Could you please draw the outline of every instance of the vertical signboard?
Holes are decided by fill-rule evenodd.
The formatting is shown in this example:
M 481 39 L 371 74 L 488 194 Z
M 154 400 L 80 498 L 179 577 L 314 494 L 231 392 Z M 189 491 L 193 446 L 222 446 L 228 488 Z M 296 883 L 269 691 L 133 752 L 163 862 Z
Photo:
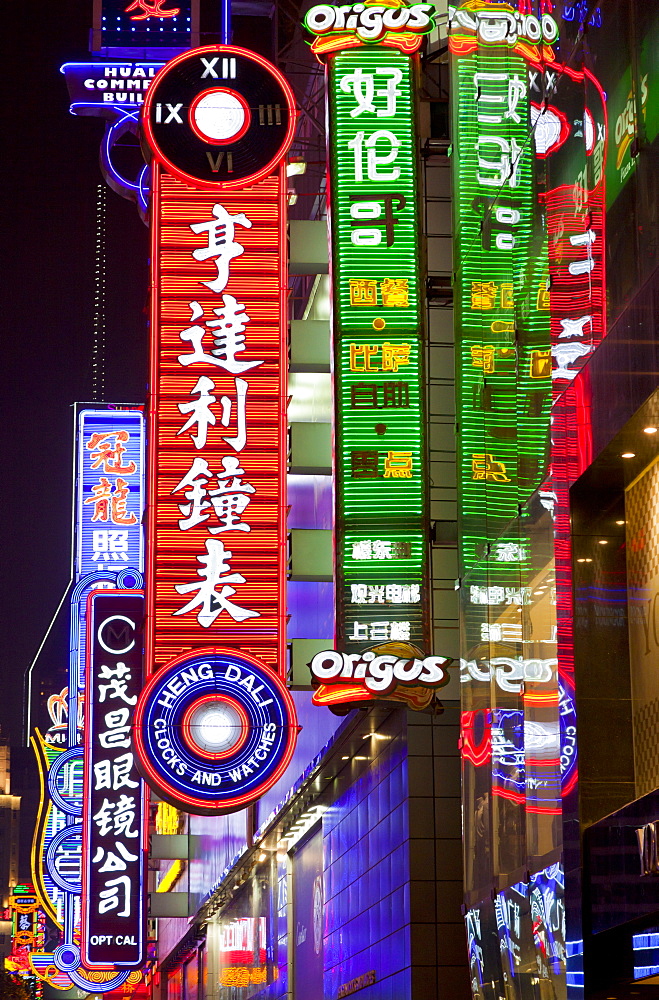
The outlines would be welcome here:
M 286 346 L 285 177 L 278 163 L 290 143 L 295 119 L 292 95 L 284 79 L 260 57 L 242 50 L 219 46 L 196 50 L 168 64 L 150 88 L 144 112 L 145 133 L 167 171 L 154 169 L 152 370 L 149 527 L 147 662 L 149 673 L 181 654 L 214 643 L 235 644 L 281 673 L 284 664 L 286 543 Z
M 89 573 L 105 570 L 119 570 L 127 567 L 140 568 L 143 563 L 143 532 L 142 528 L 144 451 L 143 415 L 140 411 L 105 409 L 83 409 L 77 415 L 77 477 L 76 544 L 74 576 L 77 580 Z
M 605 196 L 607 106 L 602 88 L 568 38 L 559 41 L 558 18 L 568 19 L 568 8 L 540 2 L 532 13 L 529 5 L 469 1 L 449 11 L 454 111 L 455 324 L 459 379 L 458 401 L 463 602 L 463 806 L 476 819 L 465 828 L 466 885 L 475 897 L 500 871 L 515 871 L 540 843 L 556 843 L 556 816 L 571 821 L 569 797 L 577 780 L 572 634 L 573 622 L 569 485 L 589 461 L 588 378 L 575 379 L 605 334 Z M 502 975 L 497 954 L 486 955 L 473 994 L 527 973 L 528 967 L 564 985 L 566 955 L 559 907 L 550 915 L 547 908 L 553 896 L 539 873 L 526 880 L 539 891 L 514 887 L 495 900 L 502 955 L 510 970 Z M 562 893 L 562 873 L 556 865 L 555 879 Z M 531 952 L 534 941 L 543 960 Z
M 175 58 L 160 72 L 149 89 L 143 111 L 144 136 L 153 152 L 152 255 L 152 330 L 147 585 L 146 664 L 151 678 L 138 704 L 136 744 L 142 773 L 163 798 L 192 812 L 229 812 L 257 799 L 264 789 L 248 758 L 272 731 L 260 708 L 276 703 L 281 753 L 262 780 L 271 783 L 292 754 L 296 731 L 293 705 L 280 679 L 285 672 L 287 531 L 285 490 L 287 453 L 286 382 L 286 180 L 282 160 L 292 141 L 296 117 L 292 91 L 280 73 L 259 55 L 235 47 L 210 45 Z M 163 737 L 180 746 L 184 759 L 175 775 L 162 762 L 148 723 L 157 704 L 170 706 L 174 674 L 185 675 L 186 703 L 176 704 L 187 720 L 181 730 L 175 713 L 161 719 Z M 220 791 L 220 763 L 234 762 Z M 216 677 L 208 693 L 193 686 Z M 254 695 L 244 700 L 247 675 Z M 257 692 L 272 688 L 262 701 Z
M 518 23 L 507 8 L 484 4 L 483 11 L 456 9 L 451 27 L 456 142 L 454 163 L 456 292 L 455 303 L 460 441 L 459 465 L 462 494 L 462 537 L 464 566 L 472 566 L 487 537 L 496 537 L 517 514 L 518 497 L 540 483 L 547 451 L 551 381 L 551 353 L 549 343 L 549 277 L 545 244 L 533 239 L 536 205 L 533 177 L 532 121 L 536 118 L 528 81 L 543 77 L 540 67 L 529 70 L 529 61 L 541 58 L 541 42 L 556 38 L 556 24 L 550 17 L 533 20 L 533 33 L 525 20 Z M 509 583 L 514 584 L 518 562 L 510 564 Z M 490 603 L 490 594 L 482 602 L 477 598 L 471 603 Z M 506 33 L 511 24 L 515 29 L 510 38 Z
M 35 887 L 47 916 L 59 927 L 60 944 L 32 954 L 30 960 L 39 977 L 61 988 L 75 987 L 105 994 L 141 973 L 131 970 L 142 963 L 143 944 L 140 929 L 144 911 L 142 865 L 143 810 L 141 781 L 134 774 L 127 779 L 136 786 L 121 787 L 116 805 L 124 811 L 111 819 L 113 770 L 102 801 L 91 803 L 84 789 L 84 768 L 94 767 L 88 758 L 103 748 L 107 759 L 130 752 L 128 716 L 141 688 L 141 638 L 128 668 L 129 653 L 100 662 L 88 644 L 94 633 L 88 629 L 93 600 L 113 598 L 131 609 L 144 604 L 140 591 L 144 558 L 142 519 L 144 504 L 144 414 L 138 409 L 101 406 L 90 408 L 78 406 L 75 418 L 74 528 L 68 687 L 49 698 L 48 707 L 54 726 L 47 735 L 60 749 L 50 746 L 37 730 L 32 740 L 40 770 L 42 793 L 34 840 L 32 863 Z M 102 859 L 101 829 L 117 830 L 116 844 L 121 844 L 120 821 L 127 820 L 132 792 L 139 805 L 130 828 L 139 830 L 138 860 L 121 870 L 126 861 L 119 847 Z M 83 919 L 83 885 L 92 869 L 110 865 L 97 876 L 119 880 L 88 896 L 88 905 Z M 108 930 L 121 902 L 119 892 L 129 874 L 131 883 L 130 921 L 122 918 L 116 931 Z M 106 920 L 94 923 L 92 903 Z M 117 891 L 117 897 L 102 894 L 104 888 Z M 94 735 L 100 720 L 108 724 Z M 103 715 L 95 717 L 95 706 Z
M 175 177 L 160 176 L 155 193 L 158 222 L 154 226 L 154 260 L 158 259 L 159 323 L 153 325 L 158 341 L 153 347 L 154 429 L 150 471 L 149 538 L 150 645 L 153 666 L 161 666 L 184 651 L 216 641 L 234 642 L 275 668 L 283 662 L 285 543 L 285 336 L 283 312 L 284 243 L 281 178 L 279 172 L 247 189 L 217 194 L 191 190 Z
M 421 33 L 431 27 L 430 6 L 421 4 L 382 13 L 378 6 L 345 22 L 341 9 L 325 5 L 312 8 L 304 19 L 307 29 L 316 36 L 314 51 L 328 54 L 329 131 L 336 405 L 337 646 L 342 650 L 355 651 L 376 643 L 403 641 L 427 648 L 429 637 L 426 589 L 427 532 L 425 442 L 422 303 L 419 254 L 417 154 L 414 110 L 415 64 L 410 55 L 421 44 Z M 354 29 L 336 32 L 352 21 L 356 22 Z
M 137 967 L 144 961 L 144 864 L 146 856 L 143 849 L 144 788 L 136 769 L 131 744 L 131 721 L 142 684 L 142 630 L 144 599 L 142 593 L 119 591 L 94 591 L 89 598 L 89 630 L 85 709 L 85 779 L 83 805 L 83 877 L 82 938 L 85 963 L 90 967 L 113 965 L 121 967 Z

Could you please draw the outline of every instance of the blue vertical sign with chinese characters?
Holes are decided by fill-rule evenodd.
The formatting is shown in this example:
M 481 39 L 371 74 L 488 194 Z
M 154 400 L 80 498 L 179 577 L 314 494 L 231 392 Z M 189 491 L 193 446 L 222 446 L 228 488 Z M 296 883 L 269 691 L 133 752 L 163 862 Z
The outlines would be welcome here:
M 85 410 L 78 412 L 77 450 L 76 539 L 74 561 L 74 576 L 77 581 L 89 573 L 107 570 L 116 571 L 128 568 L 143 569 L 143 534 L 141 521 L 144 504 L 144 419 L 142 411 L 109 409 Z
M 144 960 L 143 784 L 133 772 L 129 717 L 141 688 L 143 595 L 141 590 L 144 555 L 143 532 L 145 432 L 142 410 L 106 406 L 76 408 L 73 573 L 69 667 L 67 747 L 50 766 L 47 779 L 48 795 L 41 808 L 52 815 L 51 829 L 43 839 L 39 864 L 44 887 L 52 903 L 51 885 L 58 890 L 57 914 L 61 929 L 60 944 L 42 957 L 64 982 L 99 995 L 117 989 Z M 96 967 L 113 968 L 110 977 L 96 983 Z M 79 708 L 85 703 L 84 734 L 79 723 Z M 113 603 L 111 608 L 94 605 L 101 600 Z
M 82 936 L 84 959 L 88 967 L 102 966 L 137 967 L 144 961 L 144 855 L 142 839 L 144 804 L 144 787 L 136 771 L 131 743 L 131 720 L 142 684 L 142 631 L 144 608 L 144 595 L 135 591 L 110 590 L 93 592 L 90 596 L 87 686 L 85 729 L 85 777 L 83 819 L 83 907 Z

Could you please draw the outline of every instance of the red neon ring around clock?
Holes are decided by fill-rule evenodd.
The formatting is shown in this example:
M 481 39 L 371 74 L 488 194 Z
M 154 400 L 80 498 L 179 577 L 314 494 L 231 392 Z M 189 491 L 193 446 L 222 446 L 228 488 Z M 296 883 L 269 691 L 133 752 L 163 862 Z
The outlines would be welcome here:
M 181 735 L 184 742 L 193 753 L 212 761 L 218 761 L 233 755 L 239 751 L 247 740 L 250 730 L 249 719 L 245 710 L 241 704 L 233 699 L 223 695 L 208 694 L 197 699 L 185 710 L 181 725 Z M 191 718 L 203 705 L 210 704 L 226 705 L 237 714 L 240 720 L 240 735 L 229 747 L 220 751 L 209 751 L 201 748 L 192 735 L 191 731 L 193 724 Z
M 190 126 L 195 135 L 204 142 L 216 145 L 224 145 L 238 141 L 245 135 L 251 123 L 251 112 L 246 100 L 242 95 L 232 89 L 224 87 L 216 87 L 205 90 L 196 96 L 190 106 L 188 116 Z M 221 138 L 217 138 L 203 131 L 197 122 L 197 110 L 200 103 L 215 94 L 223 94 L 227 95 L 239 104 L 243 113 L 243 120 L 238 130 L 231 134 Z

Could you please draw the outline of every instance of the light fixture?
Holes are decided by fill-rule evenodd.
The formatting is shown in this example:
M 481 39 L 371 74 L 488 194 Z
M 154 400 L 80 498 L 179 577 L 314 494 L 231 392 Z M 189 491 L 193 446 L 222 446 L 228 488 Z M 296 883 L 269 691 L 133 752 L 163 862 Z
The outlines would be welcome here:
M 598 539 L 598 544 L 603 545 L 609 544 L 607 539 L 600 539 L 599 541 Z
M 630 451 L 622 453 L 621 458 L 626 459 L 634 458 L 636 454 Z
M 616 520 L 616 525 L 621 526 L 625 524 L 626 523 L 625 520 Z
M 355 755 L 354 760 L 367 760 L 370 759 L 366 756 Z
M 300 160 L 291 160 L 286 167 L 286 175 L 289 177 L 297 175 L 302 175 L 306 173 L 307 164 L 304 160 L 298 159 Z
M 348 760 L 351 758 L 348 756 L 343 756 L 342 755 L 341 760 Z
M 647 427 L 643 428 L 643 432 L 650 435 L 653 434 L 657 433 L 658 428 L 654 426 L 645 426 Z
M 586 559 L 584 558 L 578 558 L 577 561 L 579 563 L 585 563 L 586 561 Z
M 592 562 L 592 558 L 586 558 L 585 561 L 586 563 L 590 563 Z

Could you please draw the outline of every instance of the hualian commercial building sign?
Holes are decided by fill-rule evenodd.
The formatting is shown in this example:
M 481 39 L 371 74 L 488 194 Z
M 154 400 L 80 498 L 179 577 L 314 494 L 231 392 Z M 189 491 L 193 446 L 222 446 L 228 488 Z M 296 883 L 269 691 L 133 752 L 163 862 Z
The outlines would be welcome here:
M 102 61 L 104 62 L 65 63 L 60 70 L 65 76 L 71 104 L 71 111 L 76 114 L 85 113 L 84 109 L 97 104 L 141 105 L 148 88 L 159 69 L 163 66 L 163 62 Z
M 258 798 L 279 771 L 242 759 L 252 740 L 243 741 L 243 725 L 269 745 L 272 721 L 258 697 L 244 702 L 241 668 L 271 690 L 285 759 L 297 733 L 293 706 L 282 683 L 286 645 L 286 473 L 287 451 L 286 384 L 286 181 L 282 160 L 292 141 L 297 116 L 290 87 L 278 71 L 259 55 L 230 46 L 211 46 L 185 53 L 168 63 L 149 88 L 143 114 L 144 135 L 153 155 L 152 258 L 151 452 L 148 526 L 146 662 L 149 681 L 138 706 L 136 744 L 142 773 L 163 799 L 188 812 L 228 812 Z M 181 671 L 202 686 L 198 708 L 216 721 L 203 723 L 206 741 L 182 740 L 178 707 L 162 714 L 178 683 L 169 673 Z M 234 753 L 236 766 L 252 767 L 239 784 L 212 766 Z M 232 670 L 219 674 L 211 667 L 224 655 L 232 656 Z M 202 650 L 211 676 L 189 664 Z
M 423 649 L 428 647 L 426 499 L 422 348 L 424 340 L 420 278 L 417 162 L 414 111 L 414 61 L 410 58 L 434 23 L 428 5 L 358 4 L 351 8 L 316 5 L 305 17 L 305 27 L 316 36 L 312 47 L 317 55 L 326 54 L 329 98 L 328 143 L 329 147 L 334 308 L 336 438 L 337 648 L 352 653 L 386 642 L 407 642 Z

